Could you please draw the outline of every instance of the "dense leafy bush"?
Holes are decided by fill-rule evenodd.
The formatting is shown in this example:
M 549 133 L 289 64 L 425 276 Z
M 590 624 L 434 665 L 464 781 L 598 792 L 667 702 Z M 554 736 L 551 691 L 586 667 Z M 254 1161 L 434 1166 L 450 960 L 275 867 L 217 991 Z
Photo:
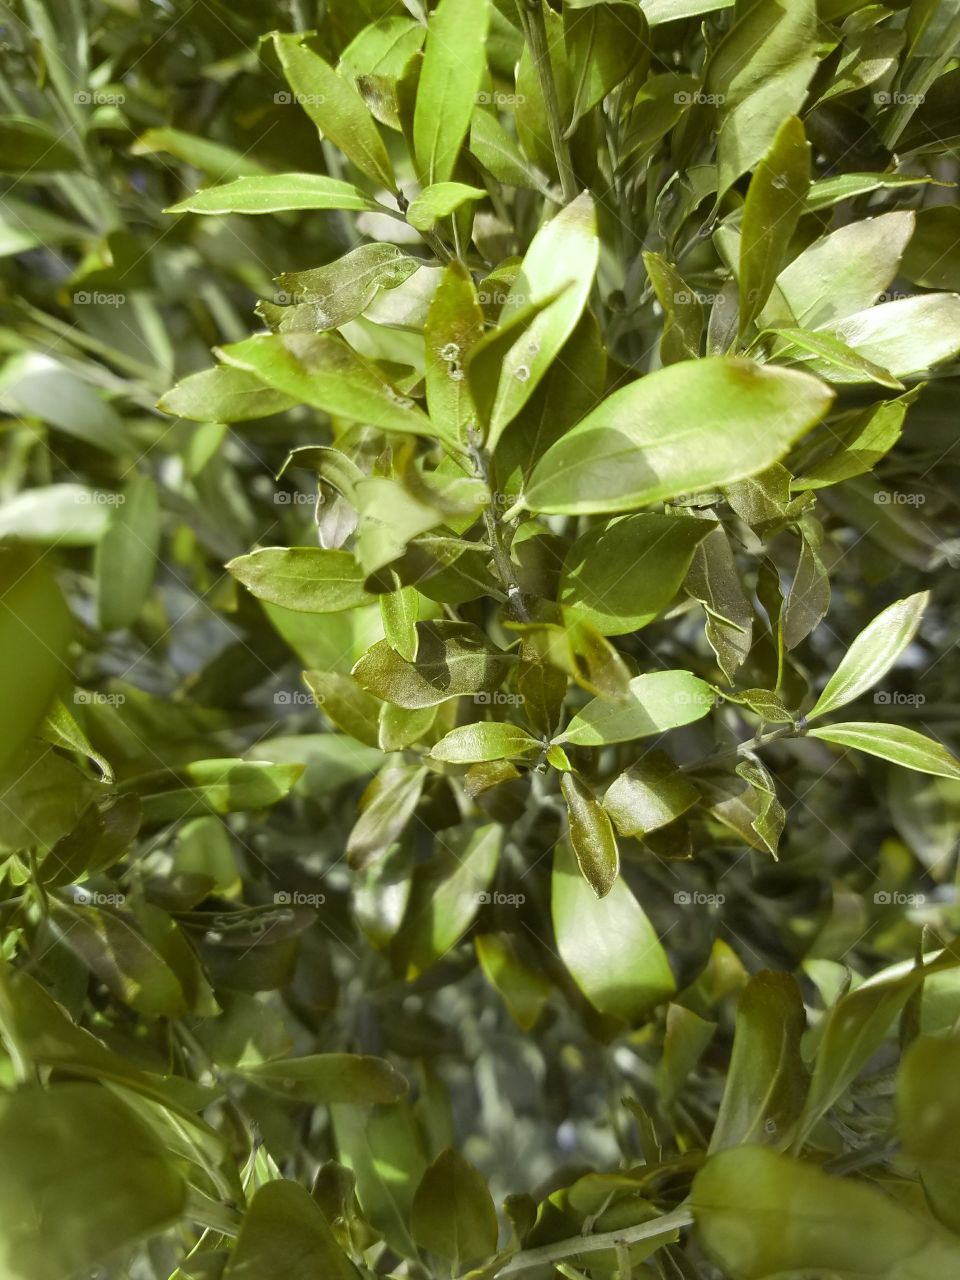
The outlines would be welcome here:
M 960 765 L 946 744 L 958 725 L 956 392 L 960 343 L 957 1 L 499 0 L 154 3 L 149 0 L 25 0 L 3 11 L 0 590 L 0 843 L 5 861 L 0 989 L 0 1275 L 18 1280 L 117 1275 L 142 1280 L 358 1280 L 363 1276 L 701 1280 L 795 1276 L 952 1280 L 960 1273 L 960 977 L 955 892 Z

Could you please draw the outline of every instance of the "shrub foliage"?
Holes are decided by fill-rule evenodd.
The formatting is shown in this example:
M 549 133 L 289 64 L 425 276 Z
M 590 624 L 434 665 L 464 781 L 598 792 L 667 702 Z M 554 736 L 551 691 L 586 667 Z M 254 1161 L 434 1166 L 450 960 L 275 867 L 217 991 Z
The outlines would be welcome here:
M 788 1275 L 950 1280 L 960 1273 L 960 968 L 954 886 L 960 764 L 948 746 L 958 722 L 956 380 L 960 371 L 957 0 L 736 0 L 351 0 L 162 4 L 139 0 L 23 0 L 3 10 L 0 596 L 0 838 L 4 875 L 0 1023 L 0 1274 L 11 1279 L 248 1280 L 529 1276 L 531 1280 L 753 1280 Z

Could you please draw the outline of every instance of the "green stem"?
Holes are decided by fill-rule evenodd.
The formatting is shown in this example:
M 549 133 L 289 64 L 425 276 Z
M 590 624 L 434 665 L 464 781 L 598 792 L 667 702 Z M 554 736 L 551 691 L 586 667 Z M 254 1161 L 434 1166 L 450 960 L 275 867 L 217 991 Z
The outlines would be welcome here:
M 588 1253 L 612 1249 L 665 1235 L 692 1224 L 694 1215 L 687 1209 L 682 1207 L 659 1218 L 619 1230 L 588 1236 L 579 1236 L 536 1248 L 522 1251 L 514 1256 L 504 1268 L 497 1272 L 498 1280 L 529 1270 Z
M 517 0 L 517 6 L 525 37 L 536 68 L 545 105 L 549 132 L 559 175 L 564 204 L 570 203 L 578 194 L 568 143 L 565 139 L 560 113 L 559 102 L 550 56 L 549 43 L 541 0 Z

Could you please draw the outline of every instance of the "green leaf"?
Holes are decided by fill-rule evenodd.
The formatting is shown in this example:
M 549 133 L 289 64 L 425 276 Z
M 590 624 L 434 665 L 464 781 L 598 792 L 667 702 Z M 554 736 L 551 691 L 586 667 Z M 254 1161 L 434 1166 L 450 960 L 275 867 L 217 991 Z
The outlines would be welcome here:
M 672 263 L 660 254 L 644 251 L 643 259 L 650 282 L 665 316 L 660 345 L 661 364 L 665 366 L 687 359 L 699 357 L 703 325 L 703 309 L 697 293 L 688 286 Z
M 561 291 L 533 320 L 504 357 L 491 416 L 487 447 L 492 452 L 504 431 L 530 397 L 578 323 L 589 297 L 598 262 L 599 248 L 594 201 L 585 191 L 540 228 L 530 246 L 498 320 L 501 325 Z
M 466 1264 L 488 1258 L 496 1252 L 499 1232 L 496 1211 L 486 1182 L 478 1171 L 455 1150 L 448 1148 L 441 1152 L 425 1172 L 414 1197 L 411 1218 L 411 1229 L 414 1238 L 420 1246 L 451 1262 L 454 1274 L 460 1274 Z
M 803 202 L 810 185 L 810 150 L 802 124 L 798 117 L 790 116 L 781 125 L 768 152 L 753 174 L 744 204 L 741 227 L 739 284 L 740 296 L 739 328 L 742 335 L 762 311 L 787 256 L 791 239 L 803 210 Z
M 956 968 L 960 962 L 960 956 L 948 948 L 916 962 L 905 961 L 881 970 L 841 997 L 828 1012 L 821 1036 L 809 1092 L 797 1128 L 794 1142 L 801 1143 L 829 1108 L 837 1102 L 888 1037 L 895 1019 L 899 1016 L 913 993 L 928 975 Z
M 107 491 L 90 489 L 85 485 L 66 482 L 22 490 L 0 506 L 0 537 L 20 542 L 66 546 L 91 546 L 97 543 L 109 524 L 112 509 L 117 503 L 119 495 Z
M 56 933 L 115 997 L 148 1018 L 181 1016 L 188 1011 L 184 991 L 175 972 L 157 947 L 144 937 L 136 925 L 134 917 L 124 910 L 91 905 L 90 894 L 79 890 L 72 902 L 54 901 L 52 918 Z
M 413 708 L 436 705 L 458 696 L 488 694 L 498 689 L 506 675 L 509 658 L 491 643 L 480 629 L 468 623 L 440 622 L 421 622 L 417 624 L 418 642 L 416 660 L 412 663 L 406 661 L 384 641 L 374 645 L 354 667 L 353 674 L 361 688 L 399 706 Z
M 483 934 L 475 937 L 476 953 L 485 977 L 503 998 L 511 1015 L 522 1030 L 530 1031 L 537 1022 L 550 996 L 552 988 L 548 979 L 536 969 L 530 967 L 523 962 L 511 937 L 505 934 Z
M 6 779 L 6 773 L 30 740 L 50 707 L 58 690 L 68 677 L 67 657 L 73 630 L 72 619 L 54 578 L 42 564 L 20 549 L 0 549 L 0 651 L 4 655 L 0 668 L 0 696 L 4 709 L 4 732 L 0 739 L 0 778 Z
M 297 401 L 355 421 L 360 421 L 384 430 L 430 436 L 434 434 L 428 419 L 412 401 L 395 390 L 375 368 L 340 339 L 331 334 L 294 332 L 287 334 L 256 335 L 222 349 L 221 354 L 226 363 L 254 375 L 265 385 L 292 397 Z
M 470 832 L 462 828 L 451 838 L 444 839 L 431 862 L 420 864 L 415 870 L 410 898 L 401 928 L 393 942 L 393 954 L 400 971 L 411 981 L 440 960 L 458 944 L 473 922 L 481 906 L 490 900 L 489 889 L 499 862 L 503 840 L 502 827 L 489 823 Z
M 938 742 L 914 730 L 902 726 L 867 722 L 844 722 L 839 724 L 811 729 L 807 735 L 841 746 L 858 750 L 913 770 L 947 778 L 960 779 L 960 762 Z
M 808 1080 L 801 1054 L 801 1039 L 807 1019 L 797 982 L 786 972 L 763 971 L 752 977 L 738 998 L 733 1048 L 726 1081 L 709 1148 L 711 1152 L 751 1144 L 782 1146 L 789 1141 L 793 1127 L 806 1099 Z
M 622 699 L 595 698 L 573 717 L 566 729 L 554 740 L 559 743 L 580 746 L 599 746 L 658 734 L 695 721 L 707 714 L 715 702 L 716 696 L 711 686 L 687 671 L 673 670 L 644 674 L 630 680 L 630 696 Z
M 35 1086 L 6 1093 L 0 1099 L 0 1206 L 0 1269 L 9 1280 L 54 1280 L 107 1263 L 111 1255 L 174 1225 L 185 1210 L 186 1187 L 182 1175 L 164 1148 L 162 1138 L 134 1115 L 133 1111 L 108 1090 L 89 1083 L 59 1083 L 46 1090 Z M 56 1206 L 56 1212 L 38 1214 L 38 1206 Z
M 782 328 L 769 331 L 777 338 L 777 359 L 801 362 L 805 369 L 835 383 L 855 383 L 872 381 L 893 389 L 902 389 L 904 385 L 887 370 L 867 359 L 845 343 L 830 334 L 799 329 Z
M 808 515 L 803 517 L 799 527 L 801 542 L 797 566 L 782 612 L 782 629 L 784 644 L 789 651 L 795 648 L 816 628 L 829 609 L 831 594 L 829 575 L 823 557 L 823 530 L 817 521 Z
M 451 214 L 467 202 L 483 199 L 488 195 L 485 190 L 459 182 L 441 181 L 426 187 L 414 198 L 407 211 L 407 221 L 418 231 L 429 231 L 438 220 Z
M 747 758 L 736 766 L 736 774 L 747 782 L 752 791 L 752 797 L 748 802 L 756 811 L 756 815 L 749 824 L 758 837 L 763 848 L 777 860 L 779 843 L 785 823 L 785 811 L 778 798 L 774 780 L 769 771 L 757 758 Z
M 904 298 L 846 316 L 829 326 L 831 334 L 851 347 L 864 359 L 900 378 L 919 373 L 942 361 L 951 359 L 960 352 L 960 294 L 938 293 Z
M 936 179 L 926 175 L 920 176 L 861 173 L 845 173 L 818 180 L 811 185 L 806 201 L 807 212 L 819 211 L 860 195 L 883 189 L 895 189 L 936 183 Z
M 262 809 L 278 802 L 287 796 L 303 771 L 302 765 L 222 758 L 189 762 L 177 770 L 166 769 L 136 777 L 124 784 L 125 788 L 141 796 L 145 821 L 164 822 L 205 812 L 228 813 Z
M 904 1054 L 897 1078 L 896 1103 L 897 1128 L 905 1156 L 918 1169 L 927 1198 L 938 1218 L 954 1232 L 960 1231 L 960 1114 L 956 1086 L 960 1064 L 960 1040 L 926 1035 L 917 1038 Z
M 122 494 L 124 501 L 115 507 L 109 524 L 96 549 L 95 560 L 98 617 L 101 628 L 107 631 L 131 626 L 139 616 L 149 597 L 157 567 L 157 557 L 160 535 L 160 513 L 157 487 L 148 475 L 135 475 Z
M 796 258 L 777 277 L 775 294 L 768 311 L 776 311 L 779 294 L 789 309 L 793 324 L 807 330 L 819 328 L 873 305 L 889 286 L 896 275 L 901 257 L 914 229 L 914 214 L 909 211 L 896 211 L 847 225 L 816 241 Z
M 762 1280 L 773 1276 L 820 1273 L 852 1278 L 875 1276 L 903 1280 L 923 1272 L 899 1270 L 900 1265 L 919 1257 L 932 1232 L 928 1225 L 877 1190 L 849 1179 L 834 1178 L 813 1165 L 761 1147 L 742 1147 L 712 1155 L 693 1182 L 692 1206 L 698 1237 L 709 1260 L 740 1280 Z
M 279 1094 L 291 1101 L 325 1106 L 340 1103 L 366 1105 L 394 1103 L 406 1095 L 408 1087 L 405 1077 L 382 1058 L 345 1053 L 326 1053 L 270 1061 L 242 1069 L 246 1078 Z
M 538 754 L 542 748 L 540 742 L 519 726 L 504 722 L 481 722 L 452 729 L 429 751 L 432 758 L 444 762 L 458 764 L 509 759 L 520 759 Z
M 350 552 L 313 547 L 264 548 L 239 557 L 227 563 L 227 570 L 257 598 L 302 613 L 329 613 L 375 603 L 376 597 L 364 589 L 366 575 Z
M 333 1280 L 359 1280 L 360 1273 L 340 1248 L 323 1213 L 309 1193 L 296 1182 L 279 1179 L 265 1183 L 257 1189 L 245 1214 L 240 1233 L 224 1273 L 224 1280 L 251 1280 L 269 1274 L 273 1280 L 297 1280 L 311 1273 Z
M 894 664 L 913 639 L 930 599 L 929 592 L 921 592 L 894 603 L 874 618 L 852 643 L 837 669 L 828 681 L 813 708 L 807 714 L 808 720 L 821 716 L 855 699 L 878 682 Z
M 322 58 L 303 42 L 303 37 L 273 32 L 273 39 L 278 58 L 295 98 L 318 127 L 325 138 L 341 151 L 362 171 L 391 190 L 395 189 L 394 173 L 384 144 L 367 107 L 351 80 L 339 74 Z
M 85 381 L 65 366 L 45 355 L 35 352 L 26 352 L 7 361 L 0 376 L 0 410 L 23 419 L 39 419 L 60 431 L 114 455 L 123 455 L 130 448 L 124 423 L 114 408 Z
M 427 775 L 426 769 L 402 765 L 384 767 L 364 794 L 359 815 L 348 838 L 346 851 L 352 866 L 361 869 L 371 866 L 385 856 L 407 827 L 420 801 Z
M 736 20 L 710 58 L 704 87 L 717 103 L 720 126 L 718 143 L 719 193 L 723 195 L 740 175 L 749 170 L 767 153 L 783 121 L 799 112 L 816 67 L 819 48 L 818 17 L 815 0 L 792 0 L 786 9 L 776 0 L 757 0 L 742 12 L 738 8 Z
M 414 1191 L 426 1167 L 421 1140 L 411 1108 L 402 1102 L 388 1107 L 365 1111 L 349 1105 L 337 1105 L 332 1110 L 333 1127 L 340 1161 L 353 1171 L 356 1177 L 357 1195 L 366 1218 L 377 1230 L 383 1232 L 390 1247 L 402 1257 L 417 1258 L 416 1247 L 409 1235 L 408 1224 Z
M 735 0 L 640 0 L 641 7 L 651 27 L 693 16 L 734 7 Z
M 702 604 L 706 613 L 705 635 L 728 682 L 732 683 L 737 672 L 747 658 L 752 648 L 754 618 L 752 606 L 745 592 L 729 537 L 721 524 L 710 521 L 707 535 L 697 547 L 693 557 L 691 568 L 684 585 L 687 593 Z
M 412 662 L 416 659 L 418 643 L 416 625 L 419 615 L 419 594 L 414 587 L 398 587 L 394 590 L 383 594 L 379 598 L 385 640 L 406 660 Z
M 359 687 L 352 676 L 340 673 L 311 670 L 303 672 L 303 677 L 324 715 L 338 728 L 360 742 L 374 748 L 378 747 L 378 719 L 380 703 Z
M 374 211 L 379 207 L 377 202 L 350 183 L 322 175 L 299 173 L 290 173 L 265 176 L 242 176 L 231 182 L 205 188 L 170 208 L 169 213 L 194 213 L 210 215 L 243 214 L 261 215 L 290 210 L 319 209 Z
M 16 116 L 0 117 L 0 172 L 29 178 L 59 172 L 81 169 L 81 162 L 77 154 L 64 140 L 71 135 L 69 129 L 61 135 L 42 120 Z
M 904 254 L 901 266 L 902 273 L 911 281 L 926 288 L 960 290 L 960 210 L 955 205 L 944 205 L 919 210 L 916 215 L 916 228 Z
M 583 116 L 587 113 L 632 73 L 642 80 L 649 60 L 649 29 L 643 12 L 634 6 L 593 0 L 584 13 L 576 10 L 581 6 L 567 5 L 564 9 L 564 42 L 570 66 L 578 69 L 574 100 L 565 136 L 570 138 Z
M 604 808 L 586 785 L 573 772 L 564 772 L 560 779 L 561 790 L 566 806 L 569 826 L 570 842 L 582 874 L 598 898 L 603 898 L 612 890 L 618 878 L 620 867 L 619 850 L 610 820 Z
M 795 490 L 817 489 L 870 471 L 889 451 L 900 437 L 911 394 L 906 397 L 882 402 L 865 410 L 852 412 L 831 423 L 827 452 L 802 469 L 803 474 L 793 479 L 792 486 Z
M 699 791 L 664 752 L 654 751 L 647 754 L 618 776 L 609 786 L 603 798 L 603 805 L 621 835 L 641 837 L 674 821 L 699 801 Z
M 266 386 L 256 376 L 242 369 L 220 365 L 189 376 L 181 381 L 161 398 L 157 406 L 163 412 L 192 421 L 235 423 L 265 417 L 285 411 L 298 403 L 296 398 Z
M 805 374 L 731 358 L 711 358 L 675 364 L 644 377 L 615 392 L 547 451 L 535 468 L 520 504 L 529 510 L 565 514 L 625 511 L 755 475 L 780 459 L 797 439 L 826 414 L 834 394 L 821 382 Z
M 555 853 L 552 887 L 552 916 L 558 952 L 578 988 L 598 1011 L 634 1024 L 674 994 L 676 986 L 666 955 L 650 921 L 624 880 L 619 877 L 609 892 L 599 900 L 581 874 L 572 850 L 562 842 Z
M 477 427 L 478 415 L 465 370 L 470 353 L 484 335 L 484 317 L 469 271 L 458 261 L 446 268 L 430 306 L 424 326 L 426 395 L 430 416 L 438 435 L 463 447 L 469 443 L 469 430 Z
M 667 607 L 679 589 L 690 566 L 697 545 L 712 530 L 709 522 L 698 519 L 654 514 L 639 514 L 619 519 L 583 534 L 572 546 L 565 559 L 559 595 L 560 602 L 576 616 L 587 619 L 604 635 L 622 635 L 645 626 Z
M 486 39 L 489 22 L 489 0 L 442 0 L 429 18 L 424 56 L 417 92 L 413 123 L 413 142 L 417 168 L 422 181 L 427 184 L 446 183 L 453 174 L 460 149 L 469 129 L 486 64 Z
M 276 279 L 285 305 L 260 302 L 258 311 L 271 327 L 281 332 L 309 331 L 314 332 L 337 328 L 354 319 L 369 307 L 380 290 L 397 287 L 418 270 L 420 263 L 391 244 L 373 243 L 359 246 L 326 266 L 306 271 L 280 274 Z

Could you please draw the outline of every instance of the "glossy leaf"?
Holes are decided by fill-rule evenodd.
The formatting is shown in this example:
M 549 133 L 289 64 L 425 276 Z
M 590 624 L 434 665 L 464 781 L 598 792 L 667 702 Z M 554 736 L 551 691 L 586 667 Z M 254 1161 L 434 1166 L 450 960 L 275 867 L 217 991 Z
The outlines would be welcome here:
M 570 842 L 582 874 L 598 898 L 603 898 L 610 892 L 616 882 L 620 868 L 619 851 L 611 822 L 604 808 L 585 784 L 572 772 L 564 772 L 560 779 L 561 790 L 567 809 Z
M 455 1150 L 446 1148 L 427 1169 L 417 1189 L 412 1206 L 411 1227 L 415 1240 L 430 1252 L 450 1261 L 454 1272 L 460 1274 L 465 1264 L 487 1258 L 497 1251 L 498 1227 L 496 1211 L 484 1177 Z
M 353 674 L 361 688 L 399 706 L 411 708 L 435 705 L 459 696 L 489 694 L 498 688 L 506 674 L 508 659 L 476 628 L 469 623 L 423 622 L 417 624 L 418 643 L 416 660 L 412 663 L 406 661 L 384 641 L 373 646 L 355 666 Z
M 430 751 L 432 758 L 445 762 L 457 764 L 508 759 L 518 759 L 535 755 L 542 749 L 540 743 L 521 727 L 504 722 L 480 722 L 451 730 Z
M 224 184 L 205 188 L 172 207 L 170 213 L 190 212 L 209 215 L 242 214 L 265 214 L 300 209 L 376 210 L 376 202 L 350 183 L 326 176 L 307 173 L 292 173 L 273 175 L 246 175 Z
M 442 0 L 430 17 L 413 122 L 414 153 L 421 178 L 426 184 L 445 183 L 452 177 L 460 148 L 468 132 L 486 62 L 485 42 L 489 21 L 488 0 Z
M 810 152 L 802 124 L 798 117 L 790 116 L 780 127 L 767 154 L 754 172 L 745 200 L 741 227 L 739 284 L 740 292 L 740 332 L 744 332 L 763 309 L 786 257 L 792 236 L 803 210 L 803 202 L 810 185 Z
M 529 510 L 571 514 L 624 511 L 744 478 L 768 467 L 827 412 L 833 394 L 820 382 L 804 374 L 752 364 L 745 360 L 715 358 L 672 365 L 618 390 L 546 453 L 534 470 L 521 504 Z
M 665 953 L 648 918 L 624 880 L 620 877 L 600 900 L 583 878 L 571 848 L 561 843 L 555 854 L 552 889 L 552 916 L 558 952 L 579 989 L 598 1011 L 633 1023 L 647 1015 L 654 1006 L 669 999 L 676 987 Z
M 79 1267 L 87 1269 L 106 1263 L 112 1253 L 173 1227 L 185 1209 L 186 1187 L 183 1175 L 165 1149 L 161 1138 L 109 1091 L 89 1083 L 60 1083 L 49 1089 L 31 1088 L 4 1096 L 0 1103 L 0 1134 L 4 1154 L 0 1169 L 2 1196 L 2 1268 L 11 1280 L 57 1280 Z M 37 1219 L 36 1208 L 41 1204 L 56 1205 L 56 1212 Z M 84 1178 L 75 1177 L 77 1167 L 85 1169 Z
M 636 677 L 630 681 L 630 696 L 620 699 L 595 698 L 577 713 L 555 741 L 577 746 L 593 746 L 626 741 L 661 733 L 697 720 L 708 713 L 715 699 L 713 689 L 705 682 L 687 671 L 659 671 Z
M 286 334 L 257 335 L 223 348 L 221 355 L 228 364 L 254 375 L 268 387 L 330 413 L 365 422 L 384 430 L 424 435 L 432 434 L 428 419 L 417 407 L 382 378 L 375 368 L 340 340 L 328 334 L 292 333 Z
M 299 36 L 274 33 L 273 40 L 278 58 L 295 97 L 326 138 L 343 152 L 361 170 L 390 189 L 394 188 L 393 170 L 385 147 L 374 122 L 358 91 L 347 77 L 338 75 L 328 63 L 305 44 Z
M 640 513 L 614 521 L 582 535 L 571 548 L 565 560 L 559 599 L 573 614 L 590 622 L 604 635 L 620 635 L 647 625 L 669 604 L 681 586 L 699 542 L 710 532 L 709 522 L 689 518 Z
M 934 739 L 904 726 L 866 722 L 846 722 L 812 729 L 808 735 L 840 746 L 858 750 L 913 770 L 948 778 L 960 778 L 960 763 L 947 749 Z
M 876 616 L 852 643 L 837 669 L 830 678 L 812 709 L 807 714 L 808 720 L 825 714 L 852 701 L 874 685 L 894 664 L 913 639 L 929 602 L 929 592 L 922 592 L 896 602 Z
M 281 548 L 277 547 L 255 551 L 229 562 L 228 571 L 257 598 L 301 613 L 329 613 L 373 603 L 376 598 L 364 589 L 365 575 L 349 552 L 306 547 Z
M 500 316 L 501 325 L 530 305 L 539 304 L 559 291 L 560 295 L 535 317 L 504 358 L 491 415 L 487 446 L 492 452 L 502 434 L 533 393 L 574 328 L 586 304 L 592 286 L 599 254 L 595 207 L 590 196 L 585 192 L 546 223 L 534 237 Z

